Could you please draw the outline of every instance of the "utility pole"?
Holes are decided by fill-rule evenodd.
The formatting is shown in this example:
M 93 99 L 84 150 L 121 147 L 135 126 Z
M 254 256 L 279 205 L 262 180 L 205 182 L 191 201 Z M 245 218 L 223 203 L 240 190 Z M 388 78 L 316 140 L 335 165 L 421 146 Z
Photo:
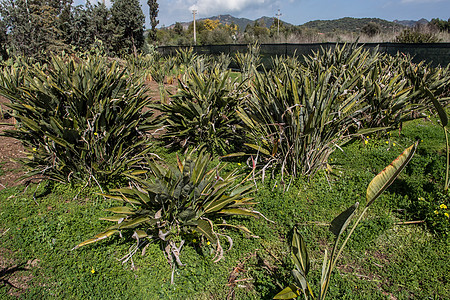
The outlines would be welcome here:
M 276 14 L 277 18 L 277 34 L 279 38 L 279 30 L 280 20 L 280 16 L 282 16 L 281 12 L 280 14 L 280 9 L 278 9 L 278 13 Z
M 194 9 L 193 11 L 192 9 L 193 17 L 193 24 L 194 40 L 194 45 L 196 45 L 196 24 L 195 17 L 197 12 L 198 11 Z

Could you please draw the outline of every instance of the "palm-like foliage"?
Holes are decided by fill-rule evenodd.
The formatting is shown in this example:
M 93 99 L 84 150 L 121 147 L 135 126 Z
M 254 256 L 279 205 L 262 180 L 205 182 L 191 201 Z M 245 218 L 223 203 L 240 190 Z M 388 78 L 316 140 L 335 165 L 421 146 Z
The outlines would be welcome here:
M 183 161 L 178 159 L 177 165 L 163 164 L 150 162 L 149 166 L 152 174 L 150 179 L 143 179 L 131 176 L 135 181 L 135 187 L 112 190 L 113 194 L 104 196 L 124 202 L 125 206 L 115 207 L 107 210 L 117 215 L 104 219 L 117 223 L 98 235 L 76 246 L 76 248 L 85 245 L 96 242 L 122 230 L 133 230 L 138 238 L 160 242 L 165 250 L 169 261 L 172 264 L 174 258 L 180 265 L 179 252 L 185 241 L 185 237 L 189 234 L 198 234 L 214 245 L 216 252 L 216 260 L 222 259 L 223 253 L 219 237 L 224 235 L 218 231 L 218 227 L 233 227 L 249 233 L 247 228 L 237 225 L 232 225 L 217 221 L 228 215 L 240 215 L 258 217 L 259 213 L 251 209 L 251 202 L 252 198 L 248 196 L 253 190 L 253 184 L 236 184 L 238 177 L 234 171 L 224 176 L 220 174 L 221 169 L 217 166 L 211 169 L 207 168 L 211 158 L 210 155 L 202 151 L 195 159 L 190 156 Z
M 121 177 L 121 173 L 141 159 L 144 151 L 148 151 L 143 133 L 150 125 L 149 119 L 152 113 L 141 111 L 150 101 L 143 85 L 135 79 L 125 75 L 125 71 L 120 69 L 116 63 L 110 65 L 105 58 L 92 57 L 84 61 L 68 58 L 55 57 L 44 71 L 38 66 L 27 66 L 28 71 L 23 84 L 1 77 L 4 83 L 0 88 L 0 93 L 13 102 L 8 106 L 15 111 L 14 117 L 18 120 L 16 130 L 6 131 L 5 135 L 21 140 L 30 154 L 22 162 L 32 170 L 26 176 L 38 175 L 61 182 L 89 182 L 93 179 L 103 185 Z
M 171 103 L 162 106 L 161 110 L 166 114 L 164 120 L 166 124 L 166 132 L 162 137 L 167 141 L 171 143 L 179 144 L 183 147 L 196 146 L 203 144 L 209 149 L 220 153 L 224 153 L 229 151 L 240 137 L 240 126 L 236 111 L 237 106 L 244 100 L 246 96 L 244 83 L 240 82 L 236 79 L 231 79 L 229 71 L 225 73 L 216 68 L 212 71 L 207 73 L 198 73 L 192 70 L 190 72 L 186 82 L 180 81 L 179 89 L 176 95 L 173 95 Z

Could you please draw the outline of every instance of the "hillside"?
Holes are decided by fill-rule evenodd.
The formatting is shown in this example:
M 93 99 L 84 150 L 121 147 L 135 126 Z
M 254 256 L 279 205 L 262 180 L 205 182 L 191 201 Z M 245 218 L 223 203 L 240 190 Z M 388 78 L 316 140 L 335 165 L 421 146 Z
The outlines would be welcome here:
M 348 17 L 335 20 L 320 20 L 310 21 L 300 26 L 304 27 L 317 30 L 320 32 L 324 33 L 340 31 L 343 32 L 360 32 L 363 27 L 370 22 L 378 24 L 383 31 L 400 30 L 405 27 L 404 25 L 376 18 L 355 18 Z
M 227 25 L 233 24 L 237 25 L 242 32 L 244 31 L 248 24 L 252 24 L 256 21 L 261 24 L 263 24 L 267 27 L 270 27 L 273 23 L 275 19 L 276 18 L 264 16 L 255 20 L 251 20 L 246 18 L 237 18 L 228 14 L 226 15 L 220 15 L 207 18 L 201 18 L 196 20 L 201 21 L 207 19 L 214 20 L 218 20 L 223 24 L 229 24 Z M 191 22 L 182 22 L 181 25 L 185 28 L 186 28 L 193 22 L 189 21 Z M 287 25 L 293 25 L 286 22 L 282 22 Z M 168 27 L 169 28 L 173 28 L 174 24 Z

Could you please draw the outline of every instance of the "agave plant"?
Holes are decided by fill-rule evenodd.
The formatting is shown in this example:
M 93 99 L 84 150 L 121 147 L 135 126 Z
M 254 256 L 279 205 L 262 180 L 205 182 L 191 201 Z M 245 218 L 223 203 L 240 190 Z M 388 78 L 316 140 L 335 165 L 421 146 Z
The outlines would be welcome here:
M 6 131 L 4 135 L 18 139 L 23 143 L 29 156 L 21 161 L 31 170 L 25 176 L 37 175 L 64 183 L 71 182 L 96 183 L 102 185 L 121 178 L 121 174 L 142 158 L 149 148 L 145 143 L 144 131 L 150 128 L 151 111 L 143 112 L 142 108 L 151 102 L 145 87 L 136 78 L 130 77 L 114 61 L 111 65 L 106 59 L 99 57 L 92 57 L 84 61 L 73 58 L 61 57 L 54 57 L 44 71 L 39 65 L 27 66 L 28 72 L 22 82 L 2 76 L 3 83 L 0 87 L 0 94 L 12 101 L 8 106 L 13 110 L 17 123 L 16 129 Z
M 152 175 L 148 180 L 129 175 L 135 182 L 134 187 L 111 190 L 114 194 L 104 196 L 117 200 L 122 201 L 125 205 L 106 209 L 116 215 L 102 219 L 116 223 L 93 238 L 77 245 L 75 249 L 82 246 L 93 243 L 125 230 L 134 231 L 134 235 L 137 239 L 160 242 L 169 262 L 175 268 L 175 261 L 182 266 L 179 255 L 188 235 L 197 234 L 213 245 L 216 253 L 215 262 L 223 258 L 223 250 L 219 237 L 226 237 L 219 228 L 224 227 L 233 227 L 249 233 L 248 229 L 243 226 L 228 224 L 222 221 L 224 216 L 237 215 L 259 217 L 259 213 L 251 208 L 254 203 L 249 195 L 253 190 L 254 185 L 250 183 L 237 184 L 238 176 L 235 171 L 223 176 L 219 165 L 209 170 L 208 165 L 211 160 L 211 156 L 202 150 L 196 159 L 189 155 L 183 162 L 178 158 L 176 166 L 165 163 L 148 162 Z
M 205 145 L 208 149 L 222 154 L 229 151 L 240 137 L 240 126 L 236 111 L 237 106 L 244 100 L 247 95 L 244 83 L 230 77 L 230 71 L 224 72 L 217 68 L 208 73 L 198 73 L 192 70 L 189 72 L 189 76 L 186 82 L 180 81 L 177 94 L 173 95 L 171 103 L 162 106 L 161 111 L 165 113 L 164 121 L 166 124 L 166 133 L 162 136 L 166 141 L 183 147 Z
M 239 114 L 249 134 L 247 146 L 253 148 L 264 163 L 264 171 L 268 166 L 279 167 L 283 176 L 287 174 L 295 177 L 301 174 L 309 175 L 326 166 L 328 157 L 338 146 L 351 138 L 351 128 L 358 127 L 358 119 L 364 107 L 360 98 L 362 92 L 354 87 L 365 70 L 350 76 L 343 71 L 339 77 L 334 76 L 337 72 L 331 67 L 325 71 L 316 74 L 305 69 L 300 72 L 291 69 L 286 64 L 282 73 L 267 72 L 255 75 L 251 94 L 252 98 L 239 108 Z
M 367 190 L 366 199 L 366 205 L 360 214 L 342 243 L 340 243 L 342 234 L 344 233 L 357 213 L 359 202 L 357 202 L 339 215 L 331 222 L 330 230 L 335 236 L 335 242 L 330 257 L 326 249 L 323 261 L 319 290 L 316 298 L 315 296 L 308 277 L 310 266 L 310 262 L 305 241 L 296 227 L 294 227 L 291 242 L 291 257 L 296 269 L 291 270 L 296 283 L 291 285 L 275 295 L 274 299 L 294 299 L 302 296 L 306 299 L 312 299 L 325 300 L 331 279 L 331 275 L 342 252 L 348 241 L 361 220 L 375 200 L 388 188 L 413 157 L 419 143 L 417 142 L 408 148 L 388 166 L 377 175 L 370 183 Z
M 261 65 L 260 46 L 257 42 L 256 44 L 249 45 L 246 53 L 241 53 L 239 52 L 235 54 L 235 60 L 239 67 L 244 79 L 250 78 L 254 75 L 258 67 Z

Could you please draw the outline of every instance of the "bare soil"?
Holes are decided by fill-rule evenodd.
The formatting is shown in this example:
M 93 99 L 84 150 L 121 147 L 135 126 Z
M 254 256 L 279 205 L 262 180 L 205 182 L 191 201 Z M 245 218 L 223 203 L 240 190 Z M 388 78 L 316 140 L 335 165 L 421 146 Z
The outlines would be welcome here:
M 0 135 L 0 191 L 5 188 L 14 186 L 23 183 L 23 180 L 19 182 L 19 178 L 25 173 L 21 165 L 13 160 L 25 157 L 24 149 L 20 141 L 18 140 Z M 0 115 L 0 134 L 5 130 L 13 128 L 15 120 L 11 117 L 5 119 L 3 115 Z M 0 111 L 6 112 L 8 108 L 4 105 L 8 100 L 0 96 Z

